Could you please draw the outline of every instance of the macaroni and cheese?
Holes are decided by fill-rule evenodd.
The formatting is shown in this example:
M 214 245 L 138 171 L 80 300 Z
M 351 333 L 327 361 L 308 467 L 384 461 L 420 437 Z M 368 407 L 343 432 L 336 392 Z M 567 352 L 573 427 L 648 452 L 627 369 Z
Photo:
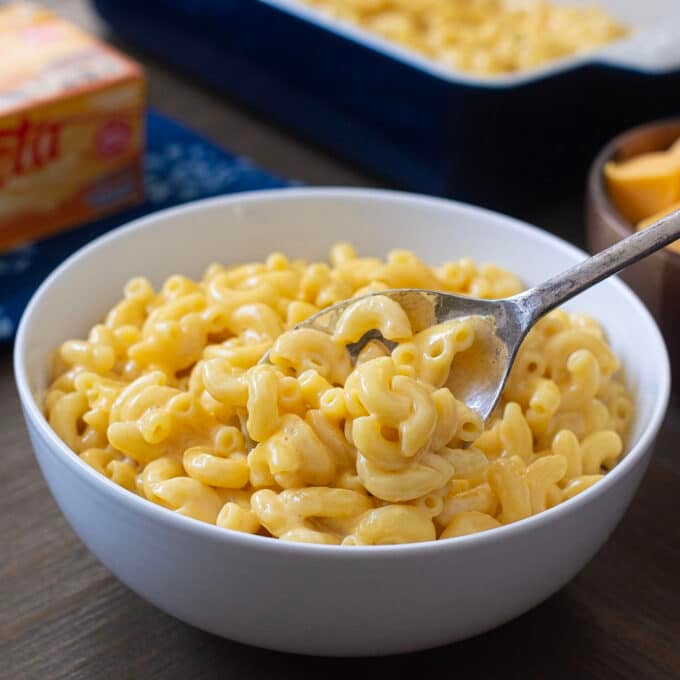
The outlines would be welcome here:
M 597 322 L 583 315 L 556 310 L 538 322 L 522 345 L 501 402 L 487 424 L 446 386 L 476 340 L 472 320 L 455 320 L 417 331 L 400 305 L 381 294 L 359 300 L 344 310 L 333 335 L 311 328 L 293 329 L 312 313 L 342 300 L 391 288 L 426 288 L 496 299 L 520 292 L 519 279 L 494 265 L 478 266 L 467 257 L 432 269 L 409 251 L 394 250 L 385 259 L 359 258 L 349 244 L 335 245 L 328 264 L 302 262 L 275 252 L 263 262 L 230 267 L 211 264 L 200 282 L 175 274 L 156 292 L 148 280 L 136 277 L 125 286 L 123 298 L 86 338 L 64 342 L 55 354 L 54 379 L 44 399 L 48 422 L 67 445 L 96 470 L 127 490 L 173 511 L 224 528 L 291 541 L 349 545 L 368 545 L 444 539 L 484 531 L 534 515 L 569 499 L 598 481 L 619 459 L 634 406 L 619 375 L 619 364 Z M 354 365 L 345 346 L 377 328 L 390 345 L 374 339 L 365 345 Z M 269 351 L 269 363 L 257 363 Z
M 581 7 L 553 4 L 544 0 L 390 0 L 301 0 L 307 4 L 341 20 L 349 22 L 423 55 L 447 67 L 480 75 L 494 75 L 528 70 L 554 60 L 593 50 L 627 34 L 628 30 L 597 7 Z

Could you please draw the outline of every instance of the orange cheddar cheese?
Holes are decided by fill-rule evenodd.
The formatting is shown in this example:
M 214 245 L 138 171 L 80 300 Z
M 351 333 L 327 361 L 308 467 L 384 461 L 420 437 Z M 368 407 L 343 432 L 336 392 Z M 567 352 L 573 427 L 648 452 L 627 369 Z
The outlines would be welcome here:
M 621 163 L 610 162 L 606 164 L 604 174 L 610 198 L 623 217 L 634 224 L 665 209 L 680 199 L 680 150 L 674 153 L 666 152 L 657 152 L 641 155 Z
M 670 154 L 677 157 L 680 157 L 680 139 L 677 139 L 669 149 L 668 152 Z

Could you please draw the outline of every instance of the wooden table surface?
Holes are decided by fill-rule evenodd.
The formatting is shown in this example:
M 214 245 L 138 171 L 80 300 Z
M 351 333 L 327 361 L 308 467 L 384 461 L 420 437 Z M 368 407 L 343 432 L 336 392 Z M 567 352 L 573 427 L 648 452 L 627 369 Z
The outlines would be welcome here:
M 333 660 L 298 657 L 250 648 L 203 633 L 164 614 L 131 592 L 102 567 L 73 533 L 50 496 L 31 451 L 13 381 L 11 354 L 0 350 L 0 679 L 178 678 L 318 678 L 338 672 L 361 679 L 365 674 L 415 678 L 427 671 L 443 677 L 680 679 L 680 454 L 680 403 L 673 402 L 660 436 L 652 464 L 630 511 L 603 550 L 575 580 L 538 608 L 502 628 L 472 640 L 423 653 L 384 659 Z M 189 124 L 215 140 L 279 174 L 312 184 L 381 185 L 375 178 L 366 177 L 224 99 L 198 87 L 130 49 L 146 65 L 150 78 L 152 106 Z M 581 196 L 562 204 L 520 215 L 580 244 L 582 237 Z M 92 31 L 107 34 L 84 0 L 55 0 L 44 2 Z

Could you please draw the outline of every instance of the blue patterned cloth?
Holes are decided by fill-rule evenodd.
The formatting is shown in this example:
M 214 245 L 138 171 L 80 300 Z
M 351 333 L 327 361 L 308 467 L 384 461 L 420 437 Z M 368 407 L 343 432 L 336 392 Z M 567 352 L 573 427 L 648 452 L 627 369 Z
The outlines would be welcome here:
M 147 117 L 147 149 L 145 157 L 145 181 L 146 199 L 143 204 L 115 215 L 39 241 L 27 243 L 11 251 L 0 254 L 0 344 L 12 341 L 20 317 L 32 294 L 51 271 L 76 250 L 98 236 L 131 220 L 155 211 L 197 199 L 236 192 L 287 186 L 288 182 L 270 175 L 257 168 L 247 159 L 230 154 L 188 129 L 151 111 Z

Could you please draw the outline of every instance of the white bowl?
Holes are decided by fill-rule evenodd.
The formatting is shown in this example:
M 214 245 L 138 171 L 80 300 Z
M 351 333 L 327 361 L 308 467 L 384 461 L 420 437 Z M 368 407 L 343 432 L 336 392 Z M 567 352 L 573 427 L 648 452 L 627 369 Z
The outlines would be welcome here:
M 643 475 L 668 402 L 670 377 L 666 349 L 654 321 L 633 293 L 618 280 L 607 280 L 569 304 L 602 320 L 636 395 L 636 415 L 627 456 L 602 481 L 574 499 L 539 515 L 487 533 L 446 541 L 409 545 L 353 548 L 296 544 L 227 531 L 175 514 L 130 493 L 101 476 L 72 453 L 50 429 L 41 411 L 41 395 L 46 386 L 48 357 L 51 350 L 66 338 L 81 337 L 115 303 L 127 278 L 143 273 L 156 284 L 175 271 L 197 276 L 210 261 L 238 262 L 261 259 L 273 249 L 308 258 L 324 258 L 332 241 L 351 240 L 363 255 L 382 255 L 394 247 L 410 248 L 432 264 L 466 255 L 495 262 L 519 274 L 531 285 L 583 258 L 584 253 L 550 235 L 506 217 L 466 205 L 412 195 L 372 190 L 292 189 L 231 196 L 199 202 L 152 215 L 95 241 L 62 264 L 37 291 L 22 319 L 15 346 L 15 373 L 30 437 L 47 483 L 70 524 L 95 555 L 125 584 L 161 609 L 195 626 L 233 640 L 282 651 L 321 655 L 373 655 L 413 651 L 467 638 L 497 626 L 529 610 L 566 584 L 597 552 L 621 518 Z

